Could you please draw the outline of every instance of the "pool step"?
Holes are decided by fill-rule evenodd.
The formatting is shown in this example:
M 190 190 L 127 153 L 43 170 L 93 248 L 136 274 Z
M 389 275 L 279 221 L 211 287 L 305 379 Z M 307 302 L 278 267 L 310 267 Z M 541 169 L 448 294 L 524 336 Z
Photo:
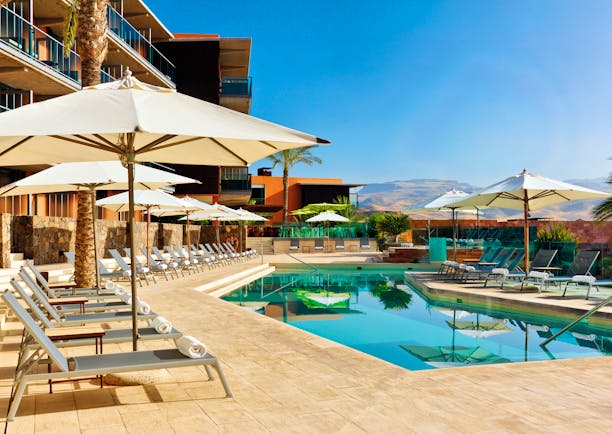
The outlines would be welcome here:
M 220 297 L 257 279 L 267 276 L 275 271 L 275 267 L 271 266 L 268 264 L 262 264 L 248 269 L 205 284 L 194 289 L 211 295 L 216 297 Z

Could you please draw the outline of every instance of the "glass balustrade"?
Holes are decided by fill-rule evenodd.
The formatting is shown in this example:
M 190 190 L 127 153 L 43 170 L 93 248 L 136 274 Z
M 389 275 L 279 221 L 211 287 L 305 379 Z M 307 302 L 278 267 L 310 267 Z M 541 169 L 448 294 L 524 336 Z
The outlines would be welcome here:
M 37 27 L 33 25 L 17 14 L 5 7 L 0 7 L 0 41 L 14 48 L 76 82 L 80 82 L 80 58 L 72 49 L 66 58 L 63 54 L 63 44 Z
M 120 14 L 110 6 L 107 7 L 107 18 L 110 31 L 116 35 L 165 76 L 174 83 L 175 71 L 175 66 L 162 54 L 152 45 L 150 41 L 146 38 L 135 28 Z
M 252 89 L 252 82 L 251 77 L 222 77 L 221 82 L 221 95 L 226 96 L 251 97 Z

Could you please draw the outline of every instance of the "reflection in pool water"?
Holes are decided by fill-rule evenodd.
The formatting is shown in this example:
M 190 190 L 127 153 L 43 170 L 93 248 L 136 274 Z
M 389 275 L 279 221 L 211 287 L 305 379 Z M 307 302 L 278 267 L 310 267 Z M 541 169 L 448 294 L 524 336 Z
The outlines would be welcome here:
M 587 323 L 581 323 L 542 349 L 538 344 L 567 324 L 566 320 L 549 316 L 542 317 L 518 312 L 491 311 L 481 307 L 453 303 L 428 301 L 426 297 L 405 283 L 402 274 L 392 271 L 383 272 L 335 270 L 330 272 L 298 273 L 277 273 L 252 283 L 228 295 L 224 299 L 300 328 L 412 370 L 481 364 L 598 356 L 612 353 L 612 329 L 591 328 Z

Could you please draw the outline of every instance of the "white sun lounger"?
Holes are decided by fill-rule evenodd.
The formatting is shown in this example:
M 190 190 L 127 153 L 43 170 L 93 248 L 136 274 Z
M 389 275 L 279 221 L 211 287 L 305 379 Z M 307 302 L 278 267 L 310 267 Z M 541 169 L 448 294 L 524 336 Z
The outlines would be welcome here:
M 185 356 L 176 349 L 168 349 L 71 357 L 66 358 L 27 313 L 11 293 L 7 292 L 1 296 L 13 312 L 23 324 L 26 331 L 40 346 L 40 350 L 33 352 L 18 368 L 13 389 L 14 393 L 11 397 L 7 417 L 8 422 L 14 420 L 17 411 L 26 388 L 29 383 L 36 381 L 46 381 L 56 379 L 66 379 L 82 377 L 99 376 L 104 374 L 194 366 L 204 366 L 210 380 L 214 380 L 210 366 L 215 368 L 220 378 L 227 397 L 233 396 L 218 361 L 213 355 L 207 354 L 201 358 L 190 358 Z M 50 361 L 60 372 L 37 372 L 41 362 L 45 362 L 47 355 Z

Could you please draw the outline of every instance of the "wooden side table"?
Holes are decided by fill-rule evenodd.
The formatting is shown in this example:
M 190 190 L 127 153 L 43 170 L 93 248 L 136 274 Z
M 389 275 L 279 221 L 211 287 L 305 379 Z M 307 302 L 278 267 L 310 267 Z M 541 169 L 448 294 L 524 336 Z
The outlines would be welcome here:
M 80 308 L 80 313 L 83 314 L 85 313 L 85 304 L 90 300 L 85 297 L 67 297 L 65 298 L 49 298 L 48 301 L 52 306 L 59 306 L 59 310 L 61 310 L 61 306 L 79 304 Z
M 45 329 L 46 336 L 53 342 L 72 339 L 94 339 L 95 343 L 95 348 L 96 354 L 103 354 L 103 338 L 105 334 L 105 329 L 93 326 L 95 327 L 77 327 L 71 328 L 67 327 L 49 328 Z M 72 381 L 78 381 L 90 379 L 99 379 L 101 389 L 103 386 L 103 378 L 101 375 L 95 377 L 64 380 L 48 380 L 49 388 L 49 393 L 53 393 L 52 389 L 52 385 L 56 383 Z M 48 372 L 51 372 L 51 362 L 48 365 Z

